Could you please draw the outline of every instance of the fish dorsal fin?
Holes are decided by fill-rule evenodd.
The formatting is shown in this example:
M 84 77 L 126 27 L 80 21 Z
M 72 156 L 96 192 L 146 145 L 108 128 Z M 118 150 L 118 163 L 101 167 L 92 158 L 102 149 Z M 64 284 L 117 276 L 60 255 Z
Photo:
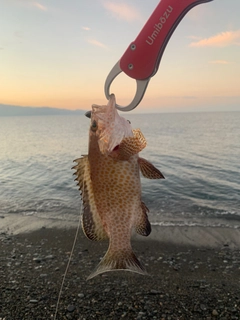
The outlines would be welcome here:
M 141 151 L 146 147 L 147 143 L 145 138 L 140 130 L 141 129 L 134 129 L 133 131 L 132 129 L 133 135 L 134 136 L 127 137 L 123 139 L 119 145 L 119 146 L 116 153 L 113 152 L 113 157 L 115 157 L 119 160 L 127 160 L 132 156 L 139 153 Z
M 139 166 L 142 173 L 144 177 L 148 178 L 149 179 L 164 179 L 164 177 L 162 173 L 153 165 L 148 161 L 144 159 L 139 157 L 138 160 Z
M 149 210 L 144 203 L 145 202 L 141 202 L 141 212 L 137 217 L 135 228 L 136 232 L 141 235 L 144 236 L 148 236 L 151 232 L 151 227 L 150 223 L 148 219 L 147 212 L 148 214 Z
M 85 234 L 90 240 L 94 240 L 98 241 L 99 240 L 106 239 L 107 235 L 103 227 L 102 222 L 97 209 L 95 202 L 92 184 L 90 174 L 90 168 L 88 158 L 88 156 L 82 156 L 84 157 L 77 159 L 73 161 L 77 163 L 72 169 L 76 170 L 75 175 L 77 176 L 75 180 L 78 181 L 78 185 L 81 193 L 83 204 L 82 223 L 82 227 Z

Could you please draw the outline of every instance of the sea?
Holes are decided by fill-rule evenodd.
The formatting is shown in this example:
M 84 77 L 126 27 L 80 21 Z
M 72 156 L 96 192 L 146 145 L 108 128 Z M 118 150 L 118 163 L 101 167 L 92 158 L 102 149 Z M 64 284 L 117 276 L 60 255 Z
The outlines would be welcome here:
M 152 225 L 167 226 L 209 227 L 240 228 L 240 112 L 208 112 L 206 113 L 137 114 L 125 113 L 121 115 L 130 120 L 133 128 L 140 128 L 148 143 L 146 148 L 141 152 L 141 156 L 155 165 L 164 175 L 166 179 L 156 180 L 150 180 L 142 177 L 142 198 L 149 209 L 149 218 Z M 65 222 L 78 222 L 81 209 L 81 203 L 80 194 L 72 171 L 73 160 L 80 157 L 88 152 L 88 141 L 89 119 L 83 115 L 71 116 L 62 115 L 38 116 L 0 117 L 0 218 L 16 214 L 19 218 L 28 216 L 30 224 L 32 217 L 41 219 L 58 220 Z

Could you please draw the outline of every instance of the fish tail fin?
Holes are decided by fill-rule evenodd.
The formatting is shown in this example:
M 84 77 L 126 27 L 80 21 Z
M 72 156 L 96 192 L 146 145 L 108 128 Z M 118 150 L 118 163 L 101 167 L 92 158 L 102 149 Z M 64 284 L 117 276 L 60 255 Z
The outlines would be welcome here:
M 146 271 L 139 261 L 134 253 L 131 248 L 116 251 L 112 250 L 109 248 L 105 255 L 93 273 L 91 273 L 87 280 L 91 279 L 96 276 L 103 273 L 110 271 L 116 271 L 118 270 L 135 272 L 143 275 L 147 275 Z

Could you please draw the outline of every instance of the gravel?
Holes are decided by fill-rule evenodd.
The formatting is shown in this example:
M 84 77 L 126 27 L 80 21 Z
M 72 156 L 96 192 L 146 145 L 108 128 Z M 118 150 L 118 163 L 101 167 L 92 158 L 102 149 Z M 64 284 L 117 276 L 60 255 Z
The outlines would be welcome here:
M 147 239 L 146 241 L 133 241 L 133 246 L 138 257 L 149 272 L 149 276 L 143 276 L 129 272 L 112 272 L 101 275 L 86 282 L 87 277 L 95 267 L 106 250 L 107 242 L 96 243 L 88 241 L 80 232 L 64 283 L 59 303 L 56 319 L 130 319 L 187 320 L 191 319 L 200 320 L 235 320 L 240 319 L 240 249 L 233 250 L 225 246 L 218 249 L 200 248 L 185 246 L 176 246 Z M 35 232 L 15 236 L 0 234 L 0 320 L 27 320 L 54 319 L 55 312 L 62 281 L 69 258 L 76 230 L 42 229 Z

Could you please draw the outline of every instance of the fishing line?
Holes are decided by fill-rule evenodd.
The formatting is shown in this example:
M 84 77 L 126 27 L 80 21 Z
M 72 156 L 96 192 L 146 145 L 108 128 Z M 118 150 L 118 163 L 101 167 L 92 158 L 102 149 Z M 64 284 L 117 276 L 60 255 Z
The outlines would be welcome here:
M 63 289 L 63 287 L 70 265 L 72 258 L 73 253 L 76 243 L 79 232 L 79 231 L 81 224 L 81 217 L 82 205 L 83 207 L 82 201 L 80 207 L 80 212 L 78 224 L 77 229 L 75 235 L 75 236 L 72 247 L 68 261 L 63 277 L 59 293 L 57 302 L 54 316 L 53 320 L 56 320 L 57 318 L 58 309 L 62 293 Z M 84 182 L 83 185 L 82 198 L 83 200 L 84 190 Z

